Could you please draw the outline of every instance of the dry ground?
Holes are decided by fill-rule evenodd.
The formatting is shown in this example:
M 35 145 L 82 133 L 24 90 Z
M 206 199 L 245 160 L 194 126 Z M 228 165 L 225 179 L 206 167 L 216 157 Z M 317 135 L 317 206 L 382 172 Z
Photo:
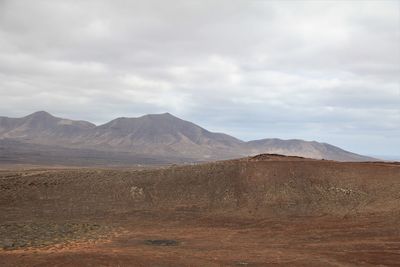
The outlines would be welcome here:
M 400 266 L 400 165 L 384 163 L 342 163 L 270 156 L 181 167 L 177 166 L 160 170 L 103 170 L 99 169 L 59 170 L 4 170 L 0 172 L 0 246 L 0 266 L 359 266 Z

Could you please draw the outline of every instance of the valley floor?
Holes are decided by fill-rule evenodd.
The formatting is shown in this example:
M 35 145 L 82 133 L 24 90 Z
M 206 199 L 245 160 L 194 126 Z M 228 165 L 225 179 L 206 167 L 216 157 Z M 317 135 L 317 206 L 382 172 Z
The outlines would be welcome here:
M 59 244 L 51 244 L 43 247 L 8 249 L 0 251 L 0 266 L 204 266 L 371 266 L 397 266 L 400 262 L 400 237 L 399 228 L 400 216 L 392 214 L 382 215 L 369 215 L 342 217 L 323 216 L 317 217 L 301 217 L 258 219 L 212 216 L 200 216 L 186 212 L 167 214 L 139 212 L 124 215 L 111 221 L 90 221 L 97 225 L 109 227 L 108 233 L 101 232 L 98 239 L 92 235 L 90 239 L 70 241 Z M 159 239 L 160 243 L 148 243 Z M 163 240 L 177 241 L 168 243 Z

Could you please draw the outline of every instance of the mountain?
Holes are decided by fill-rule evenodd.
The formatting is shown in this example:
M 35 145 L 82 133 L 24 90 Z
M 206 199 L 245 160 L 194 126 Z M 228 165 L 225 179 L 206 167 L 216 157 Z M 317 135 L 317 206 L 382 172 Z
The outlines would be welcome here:
M 16 139 L 30 143 L 47 144 L 72 143 L 77 139 L 79 139 L 97 126 L 93 124 L 85 121 L 77 121 L 55 117 L 44 111 L 39 111 L 22 118 L 14 118 L 0 117 L 0 138 L 5 138 Z
M 0 154 L 0 161 L 4 161 L 7 155 L 15 155 L 16 150 L 21 155 L 30 155 L 40 150 L 42 156 L 46 150 L 52 151 L 52 155 L 61 161 L 63 157 L 83 158 L 90 163 L 90 158 L 105 160 L 109 157 L 114 162 L 130 163 L 146 163 L 151 159 L 155 162 L 203 161 L 234 158 L 265 153 L 273 153 L 306 157 L 320 159 L 327 159 L 341 161 L 368 161 L 374 159 L 349 152 L 329 144 L 299 140 L 264 139 L 246 142 L 225 134 L 211 132 L 197 125 L 174 116 L 168 113 L 147 115 L 136 118 L 117 118 L 103 125 L 97 126 L 89 122 L 72 120 L 55 117 L 43 110 L 21 118 L 0 117 Z
M 307 141 L 295 139 L 289 140 L 284 140 L 273 138 L 275 139 L 264 139 L 252 141 L 247 142 L 247 146 L 249 150 L 251 155 L 266 153 L 273 153 L 292 156 L 299 156 L 308 158 L 321 159 L 326 159 L 340 161 L 366 161 L 377 160 L 370 157 L 368 157 L 349 152 L 332 145 L 325 143 L 321 143 L 314 141 Z
M 201 158 L 225 158 L 234 153 L 235 149 L 238 149 L 244 142 L 225 134 L 210 132 L 190 122 L 182 120 L 168 113 L 156 115 L 146 115 L 139 118 L 118 118 L 98 127 L 94 130 L 86 144 L 94 148 L 101 148 L 121 151 L 138 152 L 153 155 L 179 155 L 184 157 Z

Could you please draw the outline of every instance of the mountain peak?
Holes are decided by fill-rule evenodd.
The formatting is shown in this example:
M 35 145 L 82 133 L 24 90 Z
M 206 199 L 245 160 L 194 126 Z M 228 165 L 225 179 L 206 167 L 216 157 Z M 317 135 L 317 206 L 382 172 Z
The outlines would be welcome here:
M 34 118 L 54 118 L 54 116 L 53 116 L 49 113 L 45 111 L 39 111 L 35 112 L 25 117 Z
M 173 118 L 178 119 L 178 117 L 174 116 L 171 114 L 167 112 L 163 113 L 155 114 L 151 114 L 145 115 L 142 117 L 146 117 L 161 118 Z

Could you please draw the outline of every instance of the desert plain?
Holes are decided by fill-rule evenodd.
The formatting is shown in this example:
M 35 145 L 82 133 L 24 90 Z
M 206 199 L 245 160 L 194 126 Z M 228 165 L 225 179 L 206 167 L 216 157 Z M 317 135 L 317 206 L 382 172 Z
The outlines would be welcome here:
M 20 167 L 3 166 L 0 172 L 0 266 L 210 266 L 400 266 L 400 163 L 391 162 L 341 162 L 264 154 L 254 157 L 198 164 L 159 166 L 155 168 L 88 168 Z

